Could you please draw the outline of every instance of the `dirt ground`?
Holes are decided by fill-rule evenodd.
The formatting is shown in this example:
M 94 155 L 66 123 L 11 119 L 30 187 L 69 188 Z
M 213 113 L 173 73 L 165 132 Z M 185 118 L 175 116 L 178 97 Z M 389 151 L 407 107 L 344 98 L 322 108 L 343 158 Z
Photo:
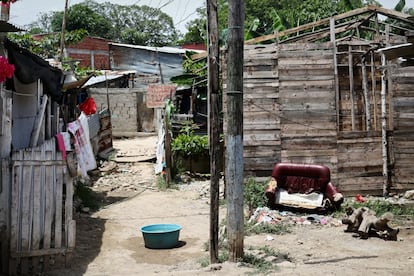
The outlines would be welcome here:
M 209 259 L 209 252 L 205 250 L 209 240 L 209 181 L 200 181 L 178 185 L 177 189 L 158 191 L 153 168 L 153 161 L 157 136 L 142 135 L 134 138 L 114 140 L 114 147 L 117 151 L 114 161 L 102 164 L 98 180 L 90 184 L 97 193 L 104 207 L 97 211 L 87 213 L 87 208 L 76 214 L 77 227 L 76 244 L 70 268 L 51 270 L 47 275 L 52 276 L 75 276 L 79 275 L 94 276 L 130 275 L 244 275 L 257 272 L 254 268 L 250 268 L 238 263 L 225 263 L 204 267 L 200 263 Z M 251 252 L 252 247 L 259 248 L 268 247 L 277 250 L 287 258 L 274 259 L 278 268 L 269 274 L 274 275 L 412 275 L 414 264 L 414 231 L 412 227 L 401 226 L 397 241 L 387 241 L 377 238 L 362 240 L 354 237 L 349 233 L 344 233 L 345 225 L 320 225 L 313 224 L 294 226 L 291 233 L 280 235 L 266 234 L 246 236 L 244 242 L 245 252 Z M 173 223 L 182 225 L 178 247 L 171 249 L 157 250 L 145 248 L 140 226 L 154 223 Z M 225 216 L 225 208 L 220 208 L 220 222 Z

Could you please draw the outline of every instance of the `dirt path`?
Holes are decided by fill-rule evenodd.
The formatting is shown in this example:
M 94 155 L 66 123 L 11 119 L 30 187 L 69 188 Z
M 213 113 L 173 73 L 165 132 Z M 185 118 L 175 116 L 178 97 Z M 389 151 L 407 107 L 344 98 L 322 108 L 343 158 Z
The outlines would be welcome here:
M 132 164 L 118 163 L 118 171 L 102 176 L 95 184 L 94 189 L 105 194 L 107 203 L 113 203 L 92 214 L 79 214 L 77 221 L 77 244 L 70 268 L 51 271 L 48 276 L 73 276 L 80 275 L 91 276 L 134 275 L 242 275 L 256 270 L 233 263 L 226 263 L 204 268 L 200 265 L 201 260 L 209 260 L 209 254 L 205 249 L 209 239 L 209 216 L 208 181 L 189 184 L 182 184 L 181 189 L 162 191 L 157 190 L 151 162 L 140 162 Z M 255 235 L 244 238 L 246 251 L 253 247 L 267 247 L 275 249 L 288 256 L 286 260 L 279 261 L 278 270 L 272 274 L 292 275 L 411 275 L 414 264 L 414 230 L 409 228 L 402 229 L 398 241 L 385 241 L 375 238 L 360 240 L 348 233 L 344 233 L 345 226 L 332 227 L 317 225 L 294 226 L 292 233 L 281 235 Z M 180 233 L 180 246 L 174 249 L 154 250 L 145 248 L 143 238 L 139 230 L 141 226 L 154 223 L 177 223 L 183 227 Z M 134 153 L 139 152 L 145 155 L 152 152 L 155 146 L 156 137 L 140 137 L 128 141 L 116 142 L 114 147 L 121 147 L 118 152 L 125 152 L 135 147 L 144 147 Z M 220 221 L 225 217 L 225 211 L 222 207 Z

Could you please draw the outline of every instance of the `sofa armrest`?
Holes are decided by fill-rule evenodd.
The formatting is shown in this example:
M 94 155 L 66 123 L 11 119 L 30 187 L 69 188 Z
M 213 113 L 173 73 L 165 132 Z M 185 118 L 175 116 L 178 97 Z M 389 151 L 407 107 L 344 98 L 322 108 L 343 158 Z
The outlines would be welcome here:
M 329 182 L 326 187 L 325 192 L 326 196 L 331 202 L 333 204 L 337 207 L 338 207 L 343 203 L 344 199 L 343 195 L 339 192 L 335 186 L 330 182 Z
M 275 200 L 276 196 L 277 187 L 277 183 L 276 179 L 272 177 L 268 183 L 265 189 L 265 195 L 268 199 L 268 202 L 270 206 L 274 205 Z

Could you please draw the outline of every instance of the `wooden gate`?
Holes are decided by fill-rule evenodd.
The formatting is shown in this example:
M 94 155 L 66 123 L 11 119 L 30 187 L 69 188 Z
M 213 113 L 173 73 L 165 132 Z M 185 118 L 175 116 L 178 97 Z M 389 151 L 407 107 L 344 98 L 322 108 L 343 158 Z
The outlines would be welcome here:
M 72 219 L 73 197 L 73 183 L 61 154 L 56 148 L 55 139 L 46 141 L 41 147 L 21 150 L 13 152 L 11 160 L 11 184 L 9 190 L 10 227 L 9 238 L 9 275 L 30 275 L 47 270 L 48 266 L 61 261 L 67 261 L 75 245 L 75 232 L 76 222 Z

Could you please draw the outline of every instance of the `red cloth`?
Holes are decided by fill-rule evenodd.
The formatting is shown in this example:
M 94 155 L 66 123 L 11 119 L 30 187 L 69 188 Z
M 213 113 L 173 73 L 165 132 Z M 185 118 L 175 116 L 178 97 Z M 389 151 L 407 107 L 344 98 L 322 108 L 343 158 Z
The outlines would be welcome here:
M 96 104 L 93 98 L 92 97 L 88 97 L 86 100 L 79 105 L 80 110 L 84 112 L 86 114 L 84 115 L 89 115 L 97 113 L 96 112 Z

